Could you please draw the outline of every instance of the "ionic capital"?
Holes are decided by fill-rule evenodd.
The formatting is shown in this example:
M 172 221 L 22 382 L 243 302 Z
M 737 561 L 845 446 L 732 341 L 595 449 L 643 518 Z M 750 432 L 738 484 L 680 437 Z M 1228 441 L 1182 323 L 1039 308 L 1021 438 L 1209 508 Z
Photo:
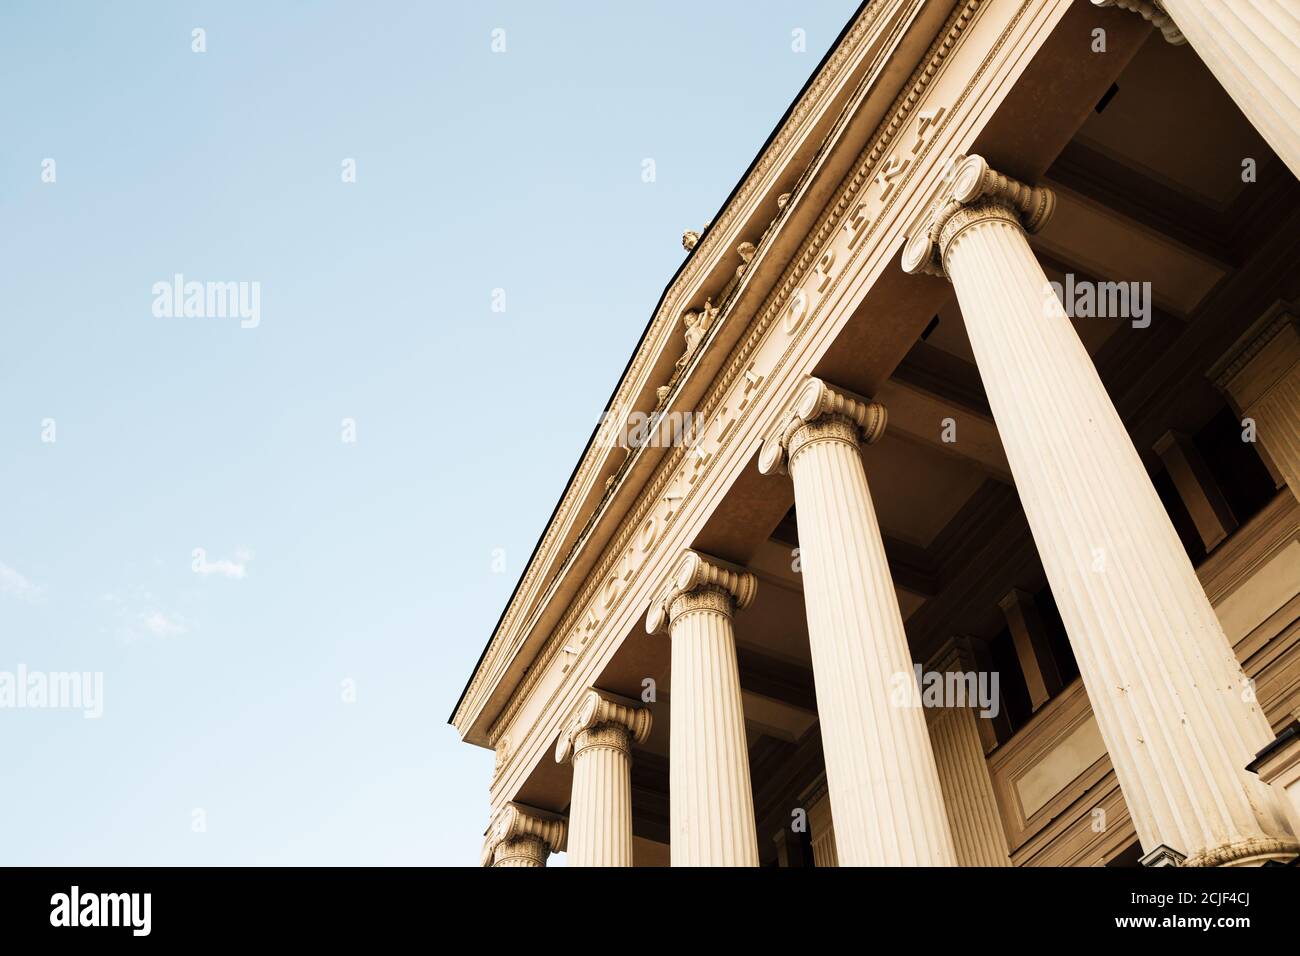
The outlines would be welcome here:
M 786 473 L 788 462 L 793 460 L 801 449 L 814 441 L 827 439 L 844 441 L 856 446 L 859 442 L 870 444 L 879 439 L 886 425 L 887 413 L 884 406 L 831 386 L 818 378 L 810 378 L 800 390 L 793 404 L 774 431 L 765 440 L 760 453 L 759 468 L 762 474 Z
M 982 156 L 972 155 L 957 160 L 944 191 L 923 222 L 922 229 L 906 243 L 902 258 L 902 267 L 910 274 L 946 275 L 944 264 L 951 242 L 969 226 L 994 219 L 1014 222 L 1030 233 L 1037 233 L 1051 217 L 1055 206 L 1055 195 L 1049 188 L 1029 186 L 990 168 Z
M 563 820 L 535 815 L 513 804 L 507 804 L 497 816 L 487 835 L 480 863 L 485 867 L 500 864 L 524 866 L 544 865 L 548 853 L 563 851 L 566 847 L 567 825 Z
M 756 593 L 757 580 L 751 572 L 732 568 L 708 558 L 695 551 L 687 550 L 671 576 L 661 596 L 653 601 L 648 611 L 646 626 L 649 634 L 661 633 L 682 614 L 690 610 L 709 609 L 731 616 L 735 611 L 749 607 Z
M 1093 5 L 1099 7 L 1108 7 L 1113 6 L 1137 14 L 1160 30 L 1166 41 L 1173 45 L 1184 45 L 1187 41 L 1182 32 L 1158 0 L 1091 0 Z
M 627 753 L 633 742 L 644 743 L 648 738 L 652 723 L 651 714 L 647 709 L 625 705 L 607 699 L 595 690 L 589 690 L 583 696 L 571 720 L 557 742 L 555 756 L 557 763 L 566 763 L 590 747 L 608 747 Z

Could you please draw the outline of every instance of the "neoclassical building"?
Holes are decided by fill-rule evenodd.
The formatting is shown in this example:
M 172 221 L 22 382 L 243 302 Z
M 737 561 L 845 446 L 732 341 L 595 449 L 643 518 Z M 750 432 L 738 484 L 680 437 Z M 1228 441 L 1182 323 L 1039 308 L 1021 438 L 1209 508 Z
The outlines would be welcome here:
M 1300 265 L 1300 2 L 1293 0 L 869 0 L 856 13 L 710 224 L 683 237 L 686 250 L 450 719 L 466 743 L 496 749 L 482 863 L 536 867 L 561 850 L 570 865 L 1243 865 L 1292 860 L 1300 849 Z

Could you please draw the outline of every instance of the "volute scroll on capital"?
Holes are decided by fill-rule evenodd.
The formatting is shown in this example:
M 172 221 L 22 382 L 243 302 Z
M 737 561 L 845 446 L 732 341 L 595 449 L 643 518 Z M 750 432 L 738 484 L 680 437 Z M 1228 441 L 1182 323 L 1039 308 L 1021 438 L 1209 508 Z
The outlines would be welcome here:
M 558 739 L 555 754 L 556 763 L 566 763 L 587 745 L 600 742 L 599 736 L 604 731 L 611 731 L 611 740 L 623 749 L 629 748 L 632 742 L 642 744 L 648 739 L 652 725 L 652 717 L 648 709 L 619 703 L 608 699 L 595 690 L 589 690 L 583 696 L 571 720 Z
M 751 605 L 756 593 L 758 579 L 750 572 L 729 567 L 723 562 L 717 561 L 692 550 L 687 550 L 677 565 L 662 594 L 652 602 L 647 614 L 646 629 L 649 634 L 662 633 L 679 614 L 695 605 L 710 606 L 723 613 L 730 614 Z
M 886 406 L 830 385 L 820 379 L 810 377 L 797 394 L 795 400 L 775 430 L 766 438 L 760 451 L 758 466 L 763 475 L 786 474 L 790 460 L 802 446 L 801 431 L 807 436 L 808 427 L 820 422 L 843 427 L 846 440 L 872 445 L 883 435 L 888 419 Z
M 993 219 L 1003 219 L 1017 223 L 1028 233 L 1037 233 L 1050 220 L 1055 208 L 1056 199 L 1053 191 L 1044 187 L 1030 186 L 992 169 L 982 156 L 957 157 L 944 189 L 923 223 L 922 230 L 907 241 L 902 256 L 902 267 L 907 273 L 946 276 L 945 257 L 952 241 L 969 225 Z
M 513 804 L 508 804 L 499 812 L 489 830 L 484 845 L 481 862 L 482 866 L 489 866 L 497 860 L 499 848 L 514 841 L 534 841 L 542 845 L 546 852 L 563 852 L 567 845 L 567 823 L 560 819 L 551 819 L 525 812 Z

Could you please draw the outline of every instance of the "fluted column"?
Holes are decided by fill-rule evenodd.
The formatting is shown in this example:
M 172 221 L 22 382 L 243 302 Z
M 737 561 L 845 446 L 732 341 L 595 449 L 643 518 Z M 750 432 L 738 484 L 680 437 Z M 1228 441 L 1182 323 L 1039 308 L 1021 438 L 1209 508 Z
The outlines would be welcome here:
M 759 466 L 764 475 L 788 470 L 793 480 L 809 638 L 830 800 L 835 812 L 835 837 L 840 865 L 952 865 L 956 864 L 923 710 L 897 704 L 899 682 L 913 681 L 913 664 L 860 454 L 860 441 L 876 441 L 885 426 L 885 410 L 811 378 L 801 389 L 790 412 L 763 446 Z
M 1295 0 L 1101 0 L 1091 0 L 1097 6 L 1117 6 L 1137 13 L 1157 26 L 1172 44 L 1187 41 L 1255 128 L 1296 176 L 1300 178 L 1300 4 Z
M 1257 439 L 1280 470 L 1294 496 L 1300 499 L 1300 320 L 1294 307 L 1279 301 L 1256 321 L 1220 361 L 1209 372 L 1210 377 L 1247 419 L 1254 422 Z
M 832 809 L 825 779 L 823 776 L 805 798 L 814 863 L 817 868 L 833 868 L 839 866 L 835 837 Z
M 500 811 L 488 833 L 482 856 L 482 865 L 496 867 L 544 867 L 550 853 L 564 851 L 567 829 L 564 821 L 528 812 L 513 804 L 509 804 Z
M 628 867 L 633 865 L 631 788 L 630 775 L 632 742 L 645 743 L 651 727 L 651 715 L 647 710 L 616 703 L 591 690 L 584 695 L 572 721 L 557 743 L 556 758 L 560 764 L 573 760 L 573 780 L 569 815 L 568 866 Z
M 670 856 L 672 866 L 758 866 L 759 859 L 745 728 L 732 615 L 752 603 L 757 580 L 748 572 L 730 570 L 688 550 L 680 562 L 663 596 L 651 606 L 647 619 L 647 631 L 652 634 L 668 629 L 671 635 L 670 764 Z
M 1242 768 L 1271 735 L 1202 587 L 1095 368 L 1030 248 L 1024 231 L 1040 228 L 1053 210 L 1051 191 L 1024 186 L 991 170 L 974 155 L 958 164 L 924 231 L 907 244 L 902 263 L 909 272 L 936 272 L 950 276 L 1015 483 L 1123 793 L 1144 849 L 1167 845 L 1200 865 L 1255 862 L 1294 851 L 1295 842 L 1274 792 Z
M 945 805 L 959 866 L 1010 866 L 1008 850 L 977 722 L 988 718 L 978 716 L 979 707 L 967 702 L 949 702 L 950 706 L 928 708 L 926 714 Z M 942 674 L 953 673 L 971 674 L 976 672 L 972 656 L 964 652 L 963 641 L 949 639 L 936 655 L 930 669 Z M 992 706 L 1001 707 L 1000 698 Z

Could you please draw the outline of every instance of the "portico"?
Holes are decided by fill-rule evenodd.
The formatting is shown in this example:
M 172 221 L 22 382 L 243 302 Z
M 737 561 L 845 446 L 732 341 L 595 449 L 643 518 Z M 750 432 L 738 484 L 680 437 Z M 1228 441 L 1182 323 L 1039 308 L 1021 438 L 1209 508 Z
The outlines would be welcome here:
M 1300 505 L 1294 493 L 1300 416 L 1294 308 L 1300 295 L 1300 194 L 1286 137 L 1238 105 L 1242 82 L 1287 84 L 1297 70 L 1284 43 L 1267 42 L 1290 74 L 1264 61 L 1245 81 L 1201 49 L 1202 4 L 1164 4 L 1191 44 L 1174 45 L 1130 6 L 1013 0 L 877 0 L 864 4 L 711 225 L 691 243 L 451 719 L 466 741 L 496 749 L 483 863 L 534 866 L 566 848 L 569 865 L 1122 865 L 1126 862 L 1246 865 L 1295 857 L 1299 824 L 1281 787 L 1246 768 L 1300 708 Z M 914 707 L 915 668 L 997 679 L 997 707 Z M 1102 283 L 1150 283 L 1146 315 L 1070 315 L 1056 290 Z M 620 443 L 631 415 L 692 422 L 676 441 Z M 1171 117 L 1168 99 L 1197 95 L 1197 110 Z

